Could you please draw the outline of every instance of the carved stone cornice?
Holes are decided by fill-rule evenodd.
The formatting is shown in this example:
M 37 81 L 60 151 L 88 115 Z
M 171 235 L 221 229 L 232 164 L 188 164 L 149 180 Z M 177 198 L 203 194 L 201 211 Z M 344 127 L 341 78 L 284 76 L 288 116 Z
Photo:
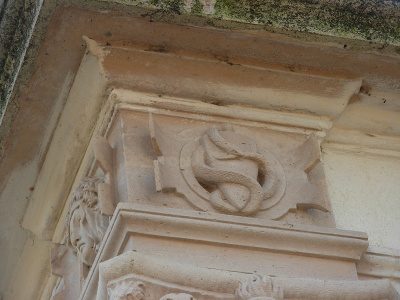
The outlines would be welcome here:
M 168 255 L 171 261 L 179 259 L 183 262 L 216 268 L 216 261 L 197 260 L 196 251 L 201 259 L 201 248 L 198 243 L 209 245 L 207 251 L 210 257 L 216 256 L 227 247 L 234 247 L 236 255 L 245 255 L 252 253 L 253 257 L 259 253 L 264 261 L 263 265 L 269 264 L 271 273 L 280 274 L 284 269 L 275 269 L 274 264 L 279 264 L 278 260 L 290 260 L 304 264 L 304 268 L 294 269 L 288 265 L 286 272 L 303 277 L 309 272 L 315 275 L 318 270 L 318 263 L 328 264 L 332 260 L 332 267 L 338 271 L 338 277 L 332 272 L 319 274 L 319 276 L 334 279 L 344 279 L 339 270 L 346 270 L 348 280 L 357 280 L 353 261 L 359 260 L 368 245 L 367 237 L 364 233 L 312 226 L 289 224 L 276 221 L 260 220 L 241 217 L 164 208 L 157 208 L 121 203 L 117 207 L 104 241 L 92 269 L 89 274 L 81 295 L 81 299 L 89 299 L 97 289 L 97 281 L 100 263 L 110 259 L 122 252 L 134 250 L 141 252 L 153 253 L 157 256 L 157 247 L 164 247 L 164 255 Z M 237 270 L 252 272 L 259 265 L 259 261 L 253 259 L 236 265 Z M 189 258 L 179 253 L 184 249 L 192 252 Z M 167 241 L 181 246 L 174 247 L 168 252 Z M 229 263 L 223 266 L 223 261 L 219 261 L 220 268 L 233 268 Z M 284 256 L 275 255 L 279 253 Z
M 108 284 L 117 284 L 121 278 L 128 279 L 134 281 L 139 277 L 148 288 L 152 299 L 158 299 L 159 295 L 168 289 L 185 293 L 190 289 L 190 294 L 196 298 L 202 296 L 208 299 L 233 299 L 239 287 L 254 281 L 255 275 L 205 268 L 172 261 L 167 259 L 153 257 L 135 252 L 128 252 L 100 264 L 100 283 L 96 300 L 106 300 L 104 291 Z M 358 300 L 371 299 L 379 299 L 398 300 L 400 297 L 388 280 L 370 280 L 366 281 L 352 280 L 326 280 L 302 278 L 291 278 L 279 277 L 271 278 L 267 276 L 256 276 L 256 278 L 264 278 L 261 282 L 274 282 L 271 286 L 267 285 L 262 288 L 253 287 L 246 289 L 251 293 L 243 293 L 245 299 L 313 299 L 317 300 L 322 298 L 327 300 L 346 299 Z M 246 298 L 245 294 L 250 296 L 254 294 L 255 298 Z M 174 271 L 174 276 L 169 275 Z
M 378 247 L 370 246 L 362 256 L 360 260 L 356 263 L 357 269 L 357 273 L 361 276 L 376 278 L 385 278 L 396 281 L 400 284 L 400 251 L 393 249 L 387 249 Z

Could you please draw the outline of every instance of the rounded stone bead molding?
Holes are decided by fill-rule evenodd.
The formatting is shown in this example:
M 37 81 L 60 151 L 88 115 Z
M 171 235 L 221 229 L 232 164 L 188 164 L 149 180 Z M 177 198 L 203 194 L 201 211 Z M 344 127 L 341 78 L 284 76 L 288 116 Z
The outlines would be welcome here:
M 118 283 L 115 287 L 107 289 L 109 298 L 107 299 L 112 300 L 144 300 L 145 298 L 145 287 L 143 283 L 139 281 L 129 281 L 125 280 L 127 281 L 122 281 Z

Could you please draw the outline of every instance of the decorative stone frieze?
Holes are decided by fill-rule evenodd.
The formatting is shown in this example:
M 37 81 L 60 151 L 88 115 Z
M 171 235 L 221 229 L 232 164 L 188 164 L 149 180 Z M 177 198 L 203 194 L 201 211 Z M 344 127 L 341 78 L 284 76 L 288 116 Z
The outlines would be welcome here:
M 154 150 L 158 158 L 154 164 L 157 191 L 169 193 L 175 191 L 178 195 L 183 195 L 188 202 L 199 210 L 206 211 L 213 210 L 222 213 L 246 216 L 253 216 L 261 213 L 261 217 L 272 219 L 279 219 L 290 211 L 294 211 L 298 208 L 306 210 L 311 208 L 329 212 L 329 203 L 327 197 L 325 177 L 320 159 L 319 143 L 315 135 L 311 134 L 301 143 L 292 148 L 281 146 L 281 152 L 271 153 L 272 148 L 277 148 L 285 138 L 284 134 L 279 137 L 272 137 L 267 133 L 262 136 L 258 136 L 258 141 L 250 135 L 238 132 L 231 124 L 211 125 L 207 128 L 203 126 L 187 128 L 184 134 L 173 135 L 160 128 L 151 114 L 149 120 L 150 133 Z M 262 144 L 259 139 L 265 139 Z
M 108 227 L 110 217 L 114 211 L 114 189 L 112 149 L 109 143 L 103 138 L 97 137 L 94 148 L 95 163 L 95 167 L 101 171 L 102 176 L 97 176 L 85 177 L 80 180 L 77 187 L 73 190 L 65 223 L 66 225 L 66 240 L 67 244 L 73 251 L 77 253 L 80 260 L 88 266 L 91 266 L 99 249 L 100 244 Z
M 354 280 L 324 280 L 312 278 L 282 277 L 271 277 L 264 275 L 252 275 L 240 272 L 231 272 L 223 270 L 204 268 L 190 264 L 178 262 L 165 258 L 159 258 L 130 251 L 100 264 L 100 277 L 96 300 L 106 300 L 105 291 L 107 283 L 113 285 L 122 280 L 129 280 L 134 282 L 140 279 L 146 286 L 146 299 L 163 299 L 167 295 L 172 299 L 192 299 L 189 297 L 200 300 L 228 300 L 232 299 L 241 300 L 272 300 L 297 299 L 318 300 L 322 299 L 333 300 L 340 299 L 363 300 L 368 299 L 381 300 L 385 299 L 394 300 L 400 299 L 399 295 L 388 280 L 370 280 L 366 281 Z M 86 296 L 81 299 L 91 299 Z

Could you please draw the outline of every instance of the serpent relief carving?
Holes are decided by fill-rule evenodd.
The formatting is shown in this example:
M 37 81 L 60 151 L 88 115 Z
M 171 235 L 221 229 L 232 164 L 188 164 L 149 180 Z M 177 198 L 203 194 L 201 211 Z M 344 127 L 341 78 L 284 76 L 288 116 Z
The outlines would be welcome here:
M 258 153 L 256 143 L 252 138 L 235 132 L 230 124 L 218 126 L 213 126 L 207 130 L 205 134 L 200 137 L 199 146 L 192 155 L 192 165 L 195 176 L 197 180 L 210 190 L 210 202 L 213 207 L 222 212 L 234 214 L 238 213 L 246 215 L 251 215 L 258 211 L 263 201 L 267 200 L 276 193 L 277 183 L 277 177 L 274 169 L 264 156 Z
M 160 128 L 150 113 L 149 118 L 150 136 L 157 159 L 154 163 L 156 190 L 165 194 L 172 193 L 184 199 L 195 209 L 208 212 L 212 211 L 227 214 L 252 217 L 257 215 L 263 218 L 276 220 L 290 212 L 299 210 L 315 209 L 329 211 L 325 177 L 320 158 L 320 149 L 318 140 L 314 134 L 292 137 L 283 137 L 272 131 L 262 130 L 253 136 L 250 128 L 221 123 L 189 127 L 177 134 Z

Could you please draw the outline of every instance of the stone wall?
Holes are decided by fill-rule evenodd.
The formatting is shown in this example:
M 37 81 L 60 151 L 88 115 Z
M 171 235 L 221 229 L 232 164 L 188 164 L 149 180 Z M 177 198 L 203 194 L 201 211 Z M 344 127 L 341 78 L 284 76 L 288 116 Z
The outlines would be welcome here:
M 129 89 L 169 97 L 180 97 L 210 104 L 216 107 L 243 106 L 248 108 L 248 114 L 261 121 L 257 114 L 258 109 L 275 111 L 268 116 L 278 123 L 281 113 L 309 113 L 313 125 L 327 135 L 322 145 L 328 188 L 334 220 L 308 219 L 340 228 L 367 232 L 371 246 L 400 249 L 397 239 L 399 219 L 396 207 L 398 203 L 398 160 L 399 144 L 398 119 L 399 73 L 394 66 L 398 65 L 398 28 L 393 20 L 398 14 L 398 2 L 386 2 L 382 7 L 369 2 L 364 5 L 326 2 L 266 2 L 260 3 L 227 1 L 203 2 L 146 1 L 121 3 L 100 1 L 45 1 L 42 8 L 20 76 L 14 84 L 30 33 L 40 3 L 27 2 L 24 7 L 12 8 L 24 17 L 5 18 L 14 2 L 7 2 L 3 8 L 2 27 L 13 24 L 4 36 L 10 43 L 3 43 L 3 63 L 12 62 L 1 77 L 4 88 L 3 108 L 13 89 L 15 91 L 1 127 L 1 161 L 0 170 L 2 225 L 2 241 L 1 257 L 7 257 L 1 282 L 1 292 L 11 299 L 19 292 L 27 292 L 28 298 L 51 294 L 53 279 L 49 280 L 49 258 L 51 241 L 62 242 L 63 231 L 62 216 L 69 192 L 80 176 L 85 176 L 89 167 L 78 170 L 80 161 L 92 150 L 88 145 L 99 108 L 113 88 Z M 186 65 L 172 64 L 176 82 L 159 70 L 152 73 L 128 58 L 139 53 L 144 61 L 165 57 L 189 56 L 191 69 Z M 101 69 L 92 68 L 93 74 L 80 82 L 82 94 L 69 95 L 88 46 L 92 54 L 89 63 Z M 76 109 L 91 98 L 99 100 L 82 110 L 84 116 L 65 113 L 67 108 Z M 259 79 L 252 70 L 257 68 L 265 72 L 272 68 L 275 80 Z M 361 276 L 381 276 L 398 280 L 398 276 L 374 269 L 375 275 L 364 270 Z M 221 83 L 214 87 L 210 84 L 210 69 L 224 75 L 214 77 Z M 389 257 L 386 251 L 375 250 L 369 257 Z M 32 280 L 26 289 L 19 290 L 18 282 Z M 74 134 L 70 125 L 76 123 L 84 121 Z M 82 35 L 87 35 L 94 40 L 82 40 Z M 283 91 L 290 92 L 292 97 L 283 96 Z M 242 71 L 249 75 L 239 80 Z M 73 7 L 55 9 L 66 4 Z M 91 92 L 85 91 L 83 87 L 92 87 Z M 141 67 L 139 74 L 131 71 Z M 324 87 L 320 92 L 314 85 Z M 122 57 L 123 64 L 114 57 Z M 272 84 L 281 94 L 270 88 Z M 316 35 L 309 32 L 332 35 Z M 80 10 L 87 7 L 93 11 Z

